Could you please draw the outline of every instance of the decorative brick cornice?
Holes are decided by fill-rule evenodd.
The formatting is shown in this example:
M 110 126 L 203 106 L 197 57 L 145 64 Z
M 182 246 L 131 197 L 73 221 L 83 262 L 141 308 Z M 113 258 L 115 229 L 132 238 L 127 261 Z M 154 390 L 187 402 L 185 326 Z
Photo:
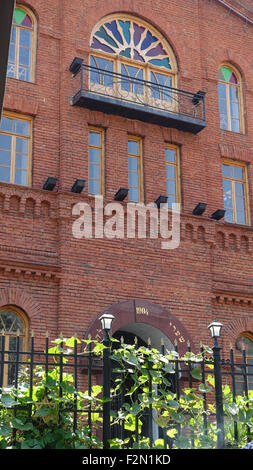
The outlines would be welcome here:
M 11 261 L 2 259 L 0 261 L 0 273 L 10 276 L 11 275 L 19 276 L 19 275 L 31 277 L 37 279 L 44 280 L 59 281 L 60 277 L 60 270 L 58 266 L 43 266 L 33 263 L 23 263 L 15 261 Z

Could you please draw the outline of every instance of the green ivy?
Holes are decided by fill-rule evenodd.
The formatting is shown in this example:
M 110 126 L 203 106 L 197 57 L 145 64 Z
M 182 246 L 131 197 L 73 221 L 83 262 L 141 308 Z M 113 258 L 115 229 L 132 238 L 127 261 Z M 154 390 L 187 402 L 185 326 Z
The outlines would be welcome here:
M 111 401 L 123 396 L 126 397 L 119 410 L 111 412 L 111 425 L 125 426 L 126 439 L 111 439 L 111 448 L 120 449 L 134 449 L 165 448 L 169 439 L 170 446 L 177 449 L 201 448 L 215 448 L 217 444 L 217 431 L 215 417 L 213 365 L 212 358 L 212 350 L 204 345 L 204 354 L 187 353 L 183 358 L 174 351 L 162 355 L 157 349 L 142 347 L 138 348 L 134 345 L 117 344 L 118 348 L 112 350 L 111 357 L 115 365 L 113 372 L 116 376 L 115 385 L 111 391 Z M 73 375 L 65 372 L 60 376 L 59 367 L 54 366 L 47 372 L 40 366 L 34 369 L 32 393 L 30 397 L 29 376 L 29 368 L 21 371 L 18 390 L 14 388 L 0 390 L 0 449 L 76 449 L 103 448 L 95 432 L 102 424 L 101 412 L 103 391 L 102 386 L 93 384 L 90 395 L 87 391 L 82 392 L 75 390 Z M 238 396 L 234 400 L 229 385 L 223 385 L 223 394 L 225 425 L 225 438 L 227 447 L 240 447 L 253 438 L 253 392 L 249 392 L 249 399 L 245 396 Z M 180 399 L 171 390 L 170 378 L 175 376 L 175 364 L 177 360 L 184 361 L 189 368 L 194 386 L 181 389 Z M 143 415 L 149 413 L 151 408 L 155 422 L 166 433 L 166 441 L 160 438 L 154 442 L 143 436 Z M 67 366 L 67 356 L 73 352 L 76 338 L 57 338 L 49 352 L 53 354 L 64 353 L 63 362 Z M 73 430 L 73 413 L 64 409 L 72 410 L 75 404 L 79 410 L 86 410 L 89 405 L 92 410 L 92 436 L 89 428 L 79 420 L 75 432 Z M 82 340 L 86 349 L 91 348 L 93 353 L 101 359 L 105 346 L 97 341 Z M 200 364 L 206 356 L 211 356 L 206 359 L 205 368 L 210 368 L 210 373 L 202 384 L 202 371 Z M 234 438 L 234 422 L 238 429 L 238 442 Z M 208 397 L 207 408 L 204 408 L 204 394 Z M 206 417 L 206 427 L 203 426 Z

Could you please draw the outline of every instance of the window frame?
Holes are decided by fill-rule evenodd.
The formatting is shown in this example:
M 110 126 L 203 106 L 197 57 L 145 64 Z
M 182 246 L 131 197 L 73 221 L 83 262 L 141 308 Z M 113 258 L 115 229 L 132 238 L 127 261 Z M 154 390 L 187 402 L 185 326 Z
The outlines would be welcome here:
M 180 165 L 180 149 L 177 145 L 166 142 L 165 143 L 164 153 L 165 161 L 165 168 L 166 188 L 166 194 L 168 197 L 167 188 L 167 181 L 168 179 L 166 175 L 166 171 L 167 165 L 169 165 L 175 167 L 176 181 L 176 202 L 177 204 L 181 204 L 181 186 Z M 175 150 L 175 163 L 166 161 L 166 150 L 167 148 Z
M 251 226 L 250 207 L 249 193 L 248 174 L 248 164 L 244 162 L 234 161 L 236 160 L 222 159 L 222 167 L 223 164 L 232 166 L 236 166 L 243 169 L 244 180 L 235 179 L 231 177 L 226 177 L 222 175 L 222 186 L 223 188 L 223 180 L 230 181 L 232 182 L 232 200 L 233 208 L 232 206 L 233 212 L 233 222 L 225 221 L 227 223 L 245 226 Z M 243 184 L 244 188 L 245 215 L 245 224 L 237 222 L 237 217 L 235 191 L 235 182 L 239 182 Z M 223 194 L 223 205 L 224 203 L 224 192 L 222 187 Z
M 10 173 L 10 182 L 4 182 L 0 180 L 0 183 L 12 184 L 25 187 L 31 187 L 32 183 L 32 160 L 33 138 L 33 117 L 26 115 L 7 111 L 3 111 L 2 117 L 10 118 L 11 119 L 25 121 L 29 123 L 29 136 L 23 136 L 20 134 L 16 134 L 6 131 L 0 130 L 0 134 L 8 135 L 11 136 L 11 152 Z M 20 185 L 14 182 L 15 177 L 16 161 L 16 137 L 21 137 L 28 140 L 28 150 L 27 173 L 27 185 Z
M 11 305 L 6 305 L 0 308 L 0 313 L 9 310 L 20 319 L 23 325 L 24 330 L 24 334 L 12 333 L 7 333 L 2 330 L 1 332 L 2 336 L 4 332 L 5 343 L 4 350 L 9 352 L 9 341 L 10 337 L 18 337 L 18 336 L 23 338 L 22 350 L 23 352 L 28 351 L 29 335 L 29 322 L 27 317 L 25 313 L 19 308 L 15 306 Z M 2 377 L 3 381 L 2 387 L 8 387 L 8 368 L 9 364 L 4 364 L 3 369 Z M 8 355 L 6 352 L 4 359 L 6 361 L 8 361 Z M 23 354 L 21 361 L 25 362 L 26 358 Z
M 20 9 L 26 12 L 30 17 L 32 21 L 33 25 L 33 29 L 26 27 L 12 24 L 12 28 L 16 28 L 17 32 L 17 41 L 15 45 L 15 54 L 14 73 L 14 77 L 10 77 L 7 75 L 8 78 L 14 79 L 28 83 L 35 83 L 36 54 L 37 30 L 37 21 L 35 16 L 31 9 L 22 4 L 16 4 L 15 7 Z M 30 77 L 29 81 L 25 80 L 21 80 L 18 76 L 19 59 L 20 37 L 20 28 L 32 32 L 31 47 L 30 46 L 31 56 Z M 9 59 L 8 62 L 9 64 Z
M 127 158 L 132 157 L 137 158 L 138 164 L 138 184 L 139 196 L 139 200 L 137 203 L 144 203 L 144 186 L 143 165 L 143 138 L 139 136 L 128 134 L 127 143 Z M 134 141 L 138 143 L 138 155 L 129 153 L 128 149 L 128 145 L 129 141 Z M 128 166 L 128 189 L 129 187 L 129 164 Z M 129 198 L 129 202 L 131 202 L 136 203 L 136 201 L 131 201 Z
M 131 66 L 143 70 L 143 78 L 140 80 L 146 81 L 150 83 L 154 83 L 151 80 L 151 73 L 157 73 L 163 75 L 167 77 L 171 77 L 172 82 L 170 88 L 177 88 L 177 71 L 169 71 L 164 67 L 155 67 L 153 64 L 143 63 L 136 60 L 127 58 L 123 56 L 115 55 L 109 53 L 101 52 L 95 49 L 91 49 L 89 56 L 89 65 L 92 56 L 96 58 L 99 58 L 107 60 L 113 63 L 113 72 L 120 75 L 124 75 L 121 71 L 121 65 Z M 92 89 L 102 92 L 102 87 L 106 88 L 106 85 L 98 83 L 92 82 L 91 81 L 89 76 L 89 86 L 92 86 Z M 144 87 L 144 95 L 147 102 L 152 101 L 150 90 L 148 90 L 148 87 Z M 116 96 L 119 96 L 119 91 L 120 85 L 117 81 L 111 88 Z M 170 108 L 173 109 L 176 105 L 173 99 L 170 104 Z M 129 92 L 131 97 L 136 96 L 136 94 Z
M 104 196 L 105 187 L 104 176 L 104 169 L 105 147 L 105 129 L 103 128 L 98 127 L 94 126 L 88 126 L 88 192 L 89 196 L 93 196 L 99 195 Z M 99 186 L 100 192 L 96 194 L 90 193 L 89 190 L 89 186 L 90 180 L 95 178 L 90 178 L 90 157 L 89 152 L 90 148 L 100 149 L 99 150 Z M 101 145 L 98 147 L 90 144 L 89 141 L 90 132 L 95 132 L 100 134 L 100 139 Z
M 236 342 L 241 338 L 249 339 L 252 343 L 253 345 L 253 334 L 249 332 L 246 332 L 239 334 L 236 340 Z M 240 364 L 242 359 L 242 353 L 241 351 L 240 353 L 238 349 L 236 349 L 235 358 L 235 362 L 236 364 Z M 247 376 L 247 386 L 249 390 L 253 390 L 253 376 L 251 375 L 250 377 Z M 242 375 L 237 375 L 239 376 L 235 376 L 235 384 L 237 390 L 238 385 L 242 384 L 243 383 L 243 379 Z M 253 355 L 251 356 L 246 355 L 246 359 L 249 360 L 249 359 L 253 361 Z M 253 364 L 248 364 L 248 362 L 246 368 L 251 367 L 253 367 Z M 249 387 L 249 384 L 251 384 L 251 387 Z M 251 379 L 249 383 L 249 378 L 250 378 Z
M 244 111 L 243 99 L 242 88 L 242 81 L 241 76 L 237 69 L 233 65 L 229 63 L 222 63 L 218 70 L 219 70 L 223 67 L 229 68 L 235 75 L 238 81 L 238 84 L 229 83 L 218 78 L 218 84 L 222 84 L 225 85 L 226 95 L 226 105 L 228 124 L 228 129 L 222 129 L 220 124 L 220 130 L 225 131 L 232 132 L 236 134 L 245 134 Z M 239 119 L 240 128 L 239 132 L 232 130 L 231 104 L 229 92 L 230 86 L 235 87 L 238 91 L 238 97 Z M 219 87 L 218 89 L 218 107 L 220 104 Z M 219 120 L 220 118 L 220 109 L 219 111 Z

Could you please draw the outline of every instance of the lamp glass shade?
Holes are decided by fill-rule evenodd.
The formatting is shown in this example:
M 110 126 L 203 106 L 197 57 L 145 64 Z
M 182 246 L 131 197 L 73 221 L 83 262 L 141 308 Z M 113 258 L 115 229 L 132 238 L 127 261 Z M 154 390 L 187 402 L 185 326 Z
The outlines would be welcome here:
M 115 317 L 113 315 L 106 313 L 105 312 L 99 319 L 101 322 L 102 330 L 106 331 L 110 331 L 112 324 L 113 321 Z
M 215 338 L 218 338 L 220 335 L 221 329 L 223 325 L 223 324 L 215 320 L 208 326 L 208 327 L 211 333 L 211 336 Z

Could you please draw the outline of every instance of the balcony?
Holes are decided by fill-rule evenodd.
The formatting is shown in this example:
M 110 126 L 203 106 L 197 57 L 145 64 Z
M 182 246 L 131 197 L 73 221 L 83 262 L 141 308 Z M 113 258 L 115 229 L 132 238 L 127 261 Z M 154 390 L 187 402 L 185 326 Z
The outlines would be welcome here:
M 71 72 L 76 85 L 76 92 L 71 101 L 72 105 L 100 111 L 109 114 L 119 115 L 129 119 L 133 119 L 196 134 L 206 127 L 205 110 L 205 93 L 201 91 L 193 93 L 146 81 L 83 64 L 81 59 L 75 58 L 70 67 Z

